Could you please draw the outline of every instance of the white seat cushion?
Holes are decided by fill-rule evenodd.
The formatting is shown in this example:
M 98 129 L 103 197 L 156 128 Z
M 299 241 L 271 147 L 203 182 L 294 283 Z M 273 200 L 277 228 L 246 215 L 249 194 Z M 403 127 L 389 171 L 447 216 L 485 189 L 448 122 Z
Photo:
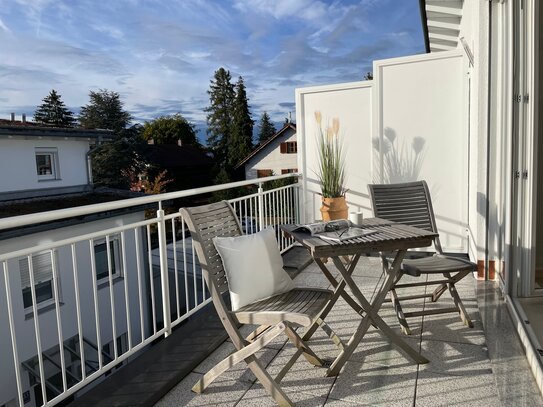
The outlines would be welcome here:
M 232 237 L 217 237 L 212 240 L 222 260 L 229 286 L 232 312 L 250 303 L 267 298 L 274 295 L 287 292 L 295 288 L 292 280 L 283 268 L 282 258 L 279 251 L 273 228 L 268 228 L 255 234 Z

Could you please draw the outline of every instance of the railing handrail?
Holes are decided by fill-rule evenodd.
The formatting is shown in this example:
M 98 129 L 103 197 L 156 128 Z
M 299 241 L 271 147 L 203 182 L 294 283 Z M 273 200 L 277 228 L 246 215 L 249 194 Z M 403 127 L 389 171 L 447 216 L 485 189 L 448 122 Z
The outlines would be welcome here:
M 34 224 L 96 213 L 161 202 L 167 200 L 181 198 L 251 185 L 294 177 L 300 177 L 301 173 L 290 173 L 281 175 L 266 177 L 205 187 L 195 188 L 173 192 L 146 196 L 134 198 L 123 199 L 116 201 L 88 205 L 36 213 L 16 216 L 0 219 L 0 230 L 2 230 Z

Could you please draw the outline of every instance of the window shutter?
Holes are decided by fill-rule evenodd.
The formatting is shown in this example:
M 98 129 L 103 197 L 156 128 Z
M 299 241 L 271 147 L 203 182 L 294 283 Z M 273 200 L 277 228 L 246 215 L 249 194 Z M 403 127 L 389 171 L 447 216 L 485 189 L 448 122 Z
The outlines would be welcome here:
M 51 252 L 49 251 L 44 253 L 40 253 L 32 256 L 32 261 L 34 280 L 35 284 L 37 284 L 52 280 L 53 276 L 51 257 Z M 31 287 L 28 261 L 27 257 L 19 259 L 19 263 L 22 289 L 29 288 Z
M 286 142 L 282 142 L 280 145 L 280 153 L 286 153 L 287 151 L 287 144 Z

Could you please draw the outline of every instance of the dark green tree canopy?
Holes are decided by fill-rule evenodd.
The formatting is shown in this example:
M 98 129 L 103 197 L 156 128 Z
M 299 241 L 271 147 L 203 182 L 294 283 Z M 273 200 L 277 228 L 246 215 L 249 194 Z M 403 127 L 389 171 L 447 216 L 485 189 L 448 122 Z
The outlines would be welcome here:
M 220 168 L 225 168 L 228 163 L 228 147 L 232 124 L 232 108 L 235 96 L 234 86 L 231 82 L 231 76 L 229 71 L 221 67 L 214 73 L 214 77 L 210 82 L 210 88 L 208 92 L 210 99 L 210 104 L 205 110 L 207 114 L 208 135 L 207 144 L 214 156 Z
M 244 83 L 243 78 L 240 76 L 236 84 L 235 89 L 236 93 L 233 105 L 232 114 L 233 112 L 231 135 L 229 142 L 228 155 L 228 163 L 230 167 L 234 167 L 252 151 L 253 145 L 252 139 L 254 122 L 251 117 L 249 109 L 248 100 Z
M 93 181 L 95 185 L 107 186 L 115 188 L 130 189 L 129 180 L 124 174 L 125 171 L 131 170 L 137 173 L 143 172 L 146 166 L 142 159 L 144 147 L 147 145 L 141 136 L 142 128 L 137 124 L 126 129 L 121 130 L 116 140 L 106 143 L 100 145 L 91 150 Z
M 130 114 L 123 109 L 123 104 L 118 93 L 113 91 L 109 91 L 106 89 L 101 89 L 98 91 L 90 91 L 89 96 L 90 100 L 88 104 L 82 107 L 79 117 L 80 125 L 85 128 L 94 129 L 106 129 L 113 130 L 118 136 L 121 131 L 129 126 L 132 118 Z
M 261 117 L 259 123 L 259 127 L 258 140 L 260 144 L 270 138 L 276 133 L 276 129 L 269 116 L 267 112 L 264 112 Z
M 182 144 L 191 145 L 200 147 L 200 143 L 198 141 L 194 125 L 184 118 L 180 113 L 173 115 L 161 116 L 149 122 L 146 122 L 144 126 L 142 135 L 145 140 L 153 139 L 158 144 L 174 144 L 181 140 Z
M 43 102 L 34 113 L 34 121 L 41 123 L 53 125 L 59 127 L 73 127 L 75 124 L 75 119 L 72 111 L 66 108 L 65 103 L 61 100 L 61 96 L 54 89 L 42 100 Z

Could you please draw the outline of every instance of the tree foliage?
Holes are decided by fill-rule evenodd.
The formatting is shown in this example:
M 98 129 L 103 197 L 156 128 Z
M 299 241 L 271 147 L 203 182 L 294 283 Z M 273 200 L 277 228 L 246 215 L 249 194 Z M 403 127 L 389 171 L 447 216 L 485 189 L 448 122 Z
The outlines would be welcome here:
M 53 125 L 57 127 L 73 127 L 76 121 L 74 117 L 73 112 L 66 108 L 65 103 L 61 100 L 61 96 L 53 88 L 47 96 L 42 99 L 43 103 L 39 105 L 34 113 L 34 121 L 41 123 Z
M 269 116 L 267 112 L 264 112 L 261 117 L 259 123 L 259 129 L 258 138 L 259 144 L 267 140 L 273 136 L 277 131 Z
M 116 139 L 111 142 L 107 142 L 96 147 L 91 151 L 91 155 L 93 174 L 93 181 L 95 185 L 106 186 L 115 188 L 130 189 L 130 181 L 125 175 L 125 171 L 132 170 L 138 173 L 142 173 L 146 167 L 145 163 L 142 159 L 142 151 L 146 144 L 141 135 L 141 126 L 135 125 L 127 129 L 121 130 Z
M 145 140 L 153 139 L 158 144 L 175 144 L 179 139 L 185 145 L 191 145 L 200 147 L 200 143 L 198 141 L 194 125 L 178 113 L 178 114 L 159 117 L 144 124 L 142 135 Z
M 236 84 L 235 89 L 236 93 L 233 105 L 232 114 L 233 114 L 232 123 L 231 135 L 228 148 L 228 161 L 229 167 L 233 168 L 252 151 L 253 145 L 252 141 L 254 121 L 251 119 L 245 85 L 242 77 L 240 76 Z
M 141 134 L 141 126 L 137 125 L 130 127 L 131 115 L 123 109 L 123 104 L 117 92 L 102 89 L 96 92 L 92 91 L 89 94 L 89 103 L 81 109 L 79 120 L 82 127 L 96 129 L 108 129 L 113 131 L 115 135 L 114 141 L 102 144 L 93 149 L 91 153 L 93 172 L 93 180 L 96 185 L 127 189 L 130 187 L 128 179 L 122 173 L 132 167 L 143 171 L 145 166 L 141 159 L 141 150 L 145 144 Z
M 108 129 L 113 131 L 119 136 L 121 132 L 129 126 L 132 119 L 131 115 L 123 109 L 123 104 L 118 93 L 113 91 L 109 91 L 106 89 L 101 89 L 98 91 L 90 91 L 89 96 L 90 100 L 88 104 L 82 107 L 80 112 L 79 119 L 80 125 L 85 128 L 92 129 Z
M 235 96 L 234 86 L 231 82 L 231 77 L 230 72 L 221 67 L 214 73 L 214 77 L 210 82 L 210 88 L 208 92 L 210 99 L 210 105 L 204 110 L 208 113 L 207 116 L 208 134 L 207 143 L 215 158 L 220 168 L 225 168 L 228 164 L 228 149 L 232 126 L 232 108 Z

